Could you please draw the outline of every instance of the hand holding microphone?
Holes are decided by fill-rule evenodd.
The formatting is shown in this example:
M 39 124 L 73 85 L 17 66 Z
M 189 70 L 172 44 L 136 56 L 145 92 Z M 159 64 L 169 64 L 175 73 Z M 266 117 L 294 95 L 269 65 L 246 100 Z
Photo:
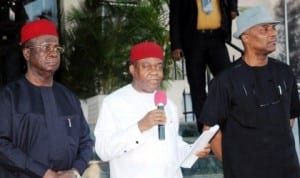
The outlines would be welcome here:
M 163 110 L 164 110 L 164 106 L 165 106 L 167 101 L 165 92 L 161 90 L 158 90 L 155 94 L 154 100 L 155 104 L 156 105 L 158 109 Z M 165 126 L 160 124 L 158 126 L 158 135 L 160 140 L 164 140 L 165 138 Z
M 159 91 L 155 94 L 154 98 L 154 102 L 157 107 L 157 109 L 150 111 L 139 121 L 138 122 L 138 126 L 141 132 L 142 132 L 146 131 L 150 129 L 154 126 L 158 125 L 159 138 L 160 138 L 163 140 L 165 134 L 164 129 L 164 125 L 166 121 L 166 118 L 165 113 L 163 110 L 166 103 L 166 95 L 163 91 Z

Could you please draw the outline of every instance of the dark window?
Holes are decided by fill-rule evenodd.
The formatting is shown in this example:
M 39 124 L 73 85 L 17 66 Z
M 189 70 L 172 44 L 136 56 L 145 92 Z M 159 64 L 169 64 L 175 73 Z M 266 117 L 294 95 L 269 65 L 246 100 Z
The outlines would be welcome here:
M 58 26 L 58 8 L 57 1 L 53 0 L 25 0 L 24 2 L 26 11 L 30 21 L 34 20 L 40 17 L 44 17 L 55 22 Z

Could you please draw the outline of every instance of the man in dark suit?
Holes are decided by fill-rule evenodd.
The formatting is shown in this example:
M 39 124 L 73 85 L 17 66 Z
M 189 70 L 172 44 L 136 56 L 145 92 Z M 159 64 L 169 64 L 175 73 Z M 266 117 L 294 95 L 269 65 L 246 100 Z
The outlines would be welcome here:
M 197 119 L 198 130 L 202 131 L 202 124 L 198 121 L 202 108 L 204 102 L 206 98 L 206 68 L 209 67 L 210 71 L 213 75 L 216 75 L 229 65 L 230 61 L 225 42 L 231 40 L 231 28 L 232 20 L 238 15 L 237 4 L 238 4 L 237 0 L 170 0 L 170 35 L 172 54 L 174 61 L 180 60 L 184 56 L 186 60 L 186 66 L 187 76 L 190 88 L 192 103 L 193 107 L 193 111 Z

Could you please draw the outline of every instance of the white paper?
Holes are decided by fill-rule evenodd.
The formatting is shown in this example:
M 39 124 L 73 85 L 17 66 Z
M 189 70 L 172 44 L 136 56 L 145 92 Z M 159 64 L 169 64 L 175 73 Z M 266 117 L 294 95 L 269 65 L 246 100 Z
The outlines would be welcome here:
M 209 128 L 211 129 L 203 131 L 201 135 L 198 138 L 193 144 L 190 150 L 186 156 L 183 159 L 180 163 L 180 167 L 187 168 L 191 168 L 195 162 L 196 162 L 198 158 L 196 155 L 197 151 L 204 149 L 207 144 L 209 143 L 212 138 L 217 132 L 219 129 L 219 125 L 215 125 L 212 127 Z

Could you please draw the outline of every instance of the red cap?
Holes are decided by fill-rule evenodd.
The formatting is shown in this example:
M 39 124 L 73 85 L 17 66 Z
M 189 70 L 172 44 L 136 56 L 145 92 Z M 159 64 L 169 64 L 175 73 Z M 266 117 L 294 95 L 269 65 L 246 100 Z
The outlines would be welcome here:
M 22 44 L 27 41 L 33 38 L 43 35 L 51 35 L 58 36 L 56 25 L 52 22 L 48 20 L 44 19 L 40 19 L 28 23 L 23 26 L 21 30 L 21 39 L 20 44 Z
M 139 43 L 135 45 L 131 48 L 130 58 L 130 62 L 132 63 L 139 60 L 146 58 L 152 57 L 161 59 L 162 60 L 164 59 L 163 55 L 163 51 L 161 47 L 157 44 L 153 42 L 146 42 L 148 41 L 140 43 Z

